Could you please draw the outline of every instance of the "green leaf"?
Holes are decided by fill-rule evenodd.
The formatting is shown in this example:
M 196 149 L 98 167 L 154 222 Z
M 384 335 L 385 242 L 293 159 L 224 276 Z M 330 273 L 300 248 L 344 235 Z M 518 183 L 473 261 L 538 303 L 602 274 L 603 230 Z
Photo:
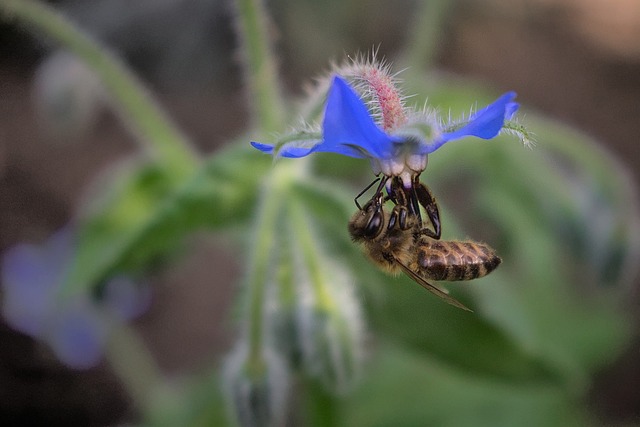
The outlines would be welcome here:
M 553 368 L 542 359 L 530 354 L 511 336 L 501 327 L 484 318 L 482 312 L 468 313 L 445 304 L 407 278 L 391 278 L 387 280 L 387 293 L 384 302 L 371 308 L 371 317 L 377 330 L 389 339 L 410 346 L 419 351 L 470 375 L 499 378 L 503 381 L 526 381 L 557 382 Z M 478 310 L 463 294 L 455 293 L 455 297 L 473 309 Z M 475 283 L 469 286 L 483 286 L 483 283 Z M 480 282 L 487 282 L 490 278 L 476 280 Z
M 341 423 L 335 425 L 372 427 L 393 425 L 406 427 L 431 425 L 464 427 L 499 426 L 578 426 L 589 425 L 589 418 L 580 407 L 580 402 L 571 392 L 555 385 L 535 382 L 515 383 L 502 381 L 497 378 L 476 376 L 420 353 L 410 351 L 384 341 L 367 369 L 368 374 L 365 380 L 343 407 Z
M 259 181 L 270 166 L 270 158 L 254 151 L 247 145 L 232 146 L 210 158 L 185 184 L 179 185 L 172 182 L 154 165 L 139 165 L 124 173 L 109 191 L 107 197 L 92 207 L 80 225 L 81 232 L 77 255 L 71 272 L 64 287 L 68 291 L 79 291 L 95 286 L 116 272 L 142 269 L 159 256 L 166 254 L 176 248 L 184 236 L 199 229 L 214 229 L 246 220 L 255 202 Z

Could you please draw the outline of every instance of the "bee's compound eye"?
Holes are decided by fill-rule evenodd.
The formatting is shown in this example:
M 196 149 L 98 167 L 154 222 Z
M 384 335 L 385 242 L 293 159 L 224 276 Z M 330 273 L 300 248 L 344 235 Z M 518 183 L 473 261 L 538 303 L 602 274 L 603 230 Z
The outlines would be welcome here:
M 371 218 L 367 224 L 364 231 L 365 236 L 369 237 L 373 237 L 377 236 L 380 232 L 382 228 L 384 221 L 383 215 L 382 211 L 378 211 L 373 214 Z
M 366 212 L 372 209 L 373 207 L 374 199 L 370 200 L 363 206 L 362 211 L 365 212 Z

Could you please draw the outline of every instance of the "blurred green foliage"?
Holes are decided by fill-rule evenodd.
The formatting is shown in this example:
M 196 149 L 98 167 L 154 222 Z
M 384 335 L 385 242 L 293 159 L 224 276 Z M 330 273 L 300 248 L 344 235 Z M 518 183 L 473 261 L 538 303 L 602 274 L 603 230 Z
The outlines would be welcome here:
M 185 168 L 168 168 L 151 156 L 130 161 L 96 187 L 96 197 L 79 218 L 81 237 L 76 261 L 66 287 L 70 293 L 92 288 L 113 274 L 145 271 L 156 260 L 174 252 L 185 236 L 203 230 L 242 229 L 249 270 L 267 272 L 244 280 L 244 286 L 270 286 L 263 301 L 275 304 L 279 315 L 257 319 L 266 323 L 257 333 L 272 334 L 295 374 L 295 405 L 289 408 L 290 418 L 303 425 L 386 426 L 513 426 L 584 426 L 595 422 L 584 400 L 594 374 L 617 358 L 631 334 L 629 315 L 620 307 L 638 262 L 638 213 L 635 195 L 622 166 L 581 133 L 529 112 L 525 123 L 537 136 L 538 145 L 530 151 L 504 136 L 491 141 L 458 141 L 433 155 L 422 178 L 438 198 L 443 216 L 444 238 L 486 240 L 504 258 L 501 267 L 487 278 L 452 287 L 452 293 L 476 311 L 471 315 L 442 303 L 405 277 L 392 278 L 376 270 L 349 239 L 346 227 L 353 210 L 353 198 L 371 177 L 367 162 L 327 155 L 301 160 L 273 160 L 251 148 L 245 135 L 196 165 L 190 177 L 184 178 Z M 220 425 L 229 421 L 218 375 L 207 375 L 154 391 L 155 401 L 145 415 L 144 425 Z M 469 82 L 434 76 L 426 77 L 405 72 L 405 92 L 418 94 L 412 101 L 419 104 L 428 96 L 430 105 L 462 113 L 471 104 L 483 105 L 492 95 L 488 89 Z M 325 387 L 331 365 L 317 372 L 304 361 L 305 322 L 324 321 L 314 332 L 328 345 L 339 339 L 335 347 L 320 347 L 328 366 L 337 351 L 340 360 L 362 378 L 349 387 Z M 349 307 L 340 312 L 341 288 L 353 285 L 367 325 L 369 358 L 360 359 L 348 351 L 365 343 L 350 326 Z M 256 227 L 274 227 L 274 239 L 257 255 L 252 244 L 261 231 Z M 327 295 L 307 306 L 296 302 L 304 281 L 312 281 L 314 296 Z M 260 212 L 268 202 L 273 204 L 273 223 L 260 222 Z M 283 168 L 293 168 L 290 162 L 299 162 L 298 170 L 278 175 Z M 300 315 L 301 306 L 314 311 L 309 320 Z M 239 316 L 251 317 L 250 309 L 239 308 Z

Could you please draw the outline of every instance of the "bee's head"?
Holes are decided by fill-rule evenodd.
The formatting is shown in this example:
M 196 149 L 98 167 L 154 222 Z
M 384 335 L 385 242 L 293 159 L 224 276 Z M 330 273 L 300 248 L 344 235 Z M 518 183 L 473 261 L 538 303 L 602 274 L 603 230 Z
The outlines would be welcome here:
M 371 240 L 381 234 L 384 228 L 385 220 L 384 209 L 383 211 L 382 205 L 379 201 L 372 199 L 361 209 L 354 214 L 349 222 L 349 233 L 354 241 Z

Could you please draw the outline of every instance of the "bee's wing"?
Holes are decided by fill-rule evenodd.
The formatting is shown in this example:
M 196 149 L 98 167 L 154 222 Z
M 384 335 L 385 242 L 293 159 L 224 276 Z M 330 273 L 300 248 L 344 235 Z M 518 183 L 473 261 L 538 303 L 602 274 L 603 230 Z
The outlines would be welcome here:
M 401 262 L 397 259 L 394 259 L 397 263 L 408 276 L 420 285 L 430 292 L 436 295 L 451 305 L 467 311 L 472 312 L 472 310 L 467 307 L 456 299 L 449 295 L 443 290 L 436 286 L 428 282 L 406 266 Z

